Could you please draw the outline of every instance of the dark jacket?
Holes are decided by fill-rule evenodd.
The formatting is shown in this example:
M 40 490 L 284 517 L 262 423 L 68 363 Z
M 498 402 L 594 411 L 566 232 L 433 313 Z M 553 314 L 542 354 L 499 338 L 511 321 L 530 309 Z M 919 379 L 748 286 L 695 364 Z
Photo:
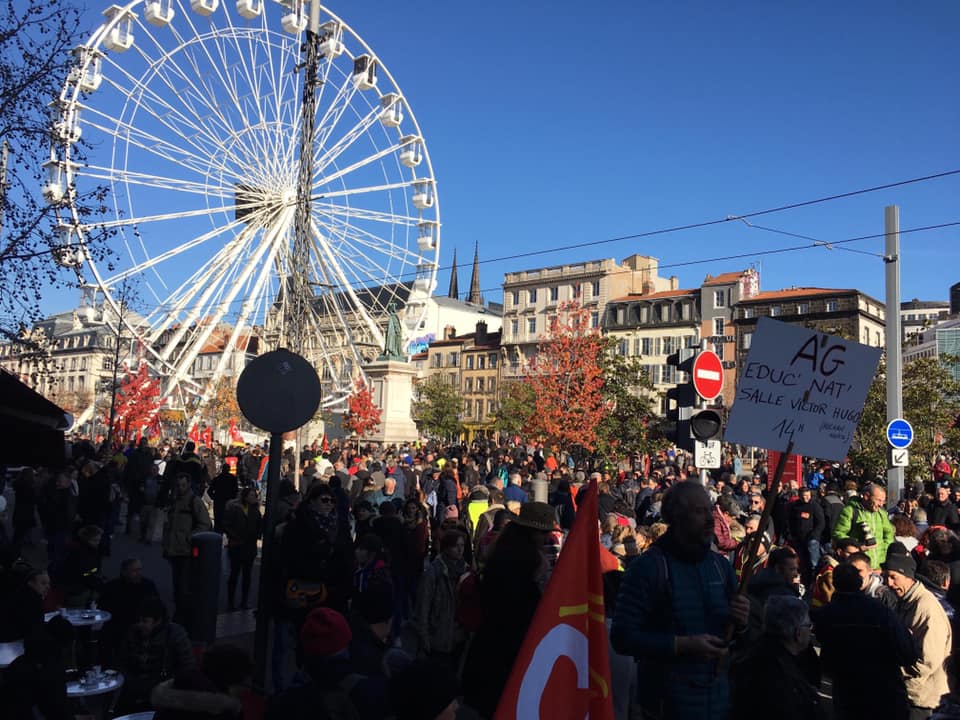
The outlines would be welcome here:
M 765 636 L 734 665 L 732 670 L 734 678 L 733 711 L 731 717 L 741 720 L 827 720 L 825 710 L 820 702 L 817 690 L 814 684 L 819 679 L 811 676 L 798 658 L 786 651 L 779 639 Z
M 635 657 L 638 662 L 638 699 L 644 709 L 662 709 L 671 720 L 726 718 L 729 711 L 729 679 L 726 672 L 717 677 L 715 663 L 679 659 L 673 654 L 677 635 L 711 634 L 724 637 L 729 617 L 729 600 L 736 587 L 733 569 L 727 560 L 706 548 L 694 553 L 677 545 L 669 531 L 629 565 L 621 584 L 610 634 L 612 646 L 617 653 Z
M 17 582 L 11 590 L 0 595 L 0 642 L 10 642 L 24 639 L 33 630 L 42 626 L 44 622 L 43 600 L 33 589 L 22 582 Z
M 121 707 L 139 707 L 149 700 L 151 690 L 163 680 L 172 678 L 179 673 L 197 667 L 191 642 L 184 628 L 176 623 L 165 622 L 144 638 L 138 627 L 130 627 L 117 658 L 119 669 L 125 674 L 125 683 L 121 693 Z
M 74 717 L 66 693 L 66 669 L 62 657 L 62 649 L 45 636 L 41 643 L 44 647 L 36 651 L 32 648 L 16 659 L 2 674 L 3 690 L 0 694 L 0 716 L 12 719 L 43 717 L 47 720 L 70 720 Z M 40 636 L 46 635 L 45 631 L 39 630 Z
M 940 525 L 944 526 L 951 530 L 956 531 L 960 528 L 960 516 L 956 507 L 952 501 L 948 500 L 942 504 L 938 500 L 934 500 L 928 504 L 927 509 L 928 524 L 931 526 Z
M 208 493 L 213 500 L 214 512 L 215 519 L 218 523 L 222 522 L 222 513 L 229 502 L 236 499 L 239 488 L 237 476 L 229 472 L 229 466 L 225 464 L 220 473 L 212 479 Z
M 901 667 L 910 667 L 916 658 L 916 649 L 907 628 L 896 614 L 876 600 L 861 593 L 836 592 L 828 605 L 811 611 L 817 637 L 822 647 L 821 656 L 825 671 L 833 677 L 834 707 L 848 717 L 903 719 L 909 717 L 909 706 Z
M 834 492 L 828 492 L 820 501 L 822 511 L 823 509 L 824 523 L 824 529 L 821 538 L 821 542 L 830 542 L 833 529 L 836 523 L 844 504 L 842 499 Z
M 756 572 L 751 578 L 747 586 L 747 596 L 750 602 L 750 609 L 748 625 L 748 641 L 758 641 L 762 635 L 763 615 L 765 606 L 768 598 L 775 595 L 786 595 L 794 597 L 798 597 L 798 587 L 789 585 L 773 568 L 765 567 Z
M 102 644 L 113 647 L 104 649 L 113 650 L 122 643 L 129 629 L 137 620 L 141 603 L 145 598 L 158 595 L 157 587 L 151 580 L 144 578 L 137 582 L 132 582 L 122 577 L 118 577 L 104 584 L 98 600 L 98 606 L 112 615 L 111 619 L 103 628 Z
M 222 692 L 208 679 L 196 670 L 180 673 L 176 678 L 167 680 L 157 685 L 151 693 L 150 700 L 155 709 L 154 720 L 234 720 L 242 717 L 243 706 L 240 699 Z
M 88 607 L 90 602 L 96 599 L 103 584 L 100 567 L 101 558 L 99 550 L 79 540 L 74 540 L 70 546 L 66 556 L 61 564 L 55 571 L 53 581 L 64 590 L 64 602 L 67 607 Z
M 71 488 L 57 488 L 51 485 L 47 492 L 43 495 L 39 509 L 42 523 L 47 536 L 50 537 L 70 531 L 77 516 L 77 497 Z
M 232 547 L 241 546 L 255 546 L 262 533 L 262 518 L 258 504 L 248 508 L 244 512 L 244 502 L 239 499 L 233 499 L 227 503 L 224 512 L 223 527 L 228 539 L 228 546 Z
M 789 515 L 788 528 L 789 538 L 797 545 L 797 549 L 805 548 L 806 543 L 811 539 L 820 540 L 824 530 L 825 520 L 822 508 L 817 500 L 813 499 L 806 503 L 798 500 L 789 506 Z

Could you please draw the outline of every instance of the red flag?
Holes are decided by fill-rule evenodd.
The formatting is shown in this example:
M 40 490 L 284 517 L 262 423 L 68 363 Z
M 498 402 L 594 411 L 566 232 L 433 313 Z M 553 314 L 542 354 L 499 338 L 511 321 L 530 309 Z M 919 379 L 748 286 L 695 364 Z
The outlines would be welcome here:
M 324 434 L 322 440 L 322 452 L 327 453 L 329 452 L 329 445 L 327 437 L 325 433 Z
M 597 523 L 597 484 L 594 480 L 580 505 L 577 516 L 523 643 L 493 720 L 527 720 L 532 718 L 589 717 L 593 720 L 613 720 L 607 631 L 605 623 L 599 537 Z
M 197 424 L 194 424 L 188 434 L 188 438 L 196 444 L 200 444 L 200 432 L 198 428 Z
M 243 445 L 244 441 L 242 436 L 236 424 L 235 420 L 232 417 L 230 421 L 229 432 L 231 444 L 238 445 Z
M 204 428 L 201 434 L 203 444 L 209 447 L 212 443 L 212 429 L 208 426 Z

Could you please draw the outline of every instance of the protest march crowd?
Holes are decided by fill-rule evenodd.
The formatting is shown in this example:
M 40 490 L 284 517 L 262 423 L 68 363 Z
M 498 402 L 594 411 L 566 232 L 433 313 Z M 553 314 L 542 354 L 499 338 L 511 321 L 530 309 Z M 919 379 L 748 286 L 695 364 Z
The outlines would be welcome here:
M 808 461 L 801 478 L 768 492 L 768 469 L 762 453 L 748 470 L 732 446 L 704 486 L 689 456 L 673 450 L 607 467 L 532 443 L 350 447 L 322 442 L 284 456 L 270 521 L 263 517 L 266 454 L 260 447 L 195 447 L 193 442 L 153 445 L 145 441 L 112 451 L 77 440 L 65 468 L 20 468 L 10 477 L 8 523 L 0 540 L 0 644 L 19 644 L 21 654 L 0 671 L 0 718 L 68 718 L 79 712 L 66 687 L 78 668 L 109 668 L 125 677 L 103 716 L 147 711 L 157 718 L 382 718 L 415 719 L 520 717 L 500 704 L 547 585 L 576 534 L 588 533 L 602 573 L 602 614 L 610 660 L 601 677 L 607 718 L 788 718 L 890 719 L 960 718 L 960 665 L 951 662 L 960 589 L 960 493 L 956 459 L 943 457 L 888 510 L 886 488 L 853 475 L 845 465 Z M 211 530 L 222 534 L 229 574 L 225 581 L 228 610 L 251 611 L 270 620 L 269 672 L 258 711 L 248 703 L 253 665 L 249 650 L 217 642 L 201 649 L 190 636 L 193 597 L 190 573 L 192 535 Z M 119 577 L 105 578 L 101 570 L 116 533 L 130 532 L 143 543 L 161 542 L 174 596 L 162 599 L 138 557 L 124 558 Z M 573 708 L 585 691 L 577 670 L 559 661 L 541 679 L 535 700 Z M 95 631 L 75 627 L 58 608 L 105 611 L 111 618 Z M 251 584 L 265 531 L 271 533 L 271 561 L 261 567 L 266 594 L 252 594 Z M 26 560 L 35 545 L 45 546 L 45 565 Z

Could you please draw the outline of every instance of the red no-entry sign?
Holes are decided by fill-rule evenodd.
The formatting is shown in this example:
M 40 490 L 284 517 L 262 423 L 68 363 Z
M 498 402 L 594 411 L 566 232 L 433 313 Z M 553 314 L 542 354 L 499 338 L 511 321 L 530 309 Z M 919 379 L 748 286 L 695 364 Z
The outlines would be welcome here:
M 712 401 L 721 394 L 723 386 L 723 367 L 721 361 L 715 352 L 708 350 L 699 353 L 695 358 L 692 370 L 692 380 L 696 391 L 705 401 Z

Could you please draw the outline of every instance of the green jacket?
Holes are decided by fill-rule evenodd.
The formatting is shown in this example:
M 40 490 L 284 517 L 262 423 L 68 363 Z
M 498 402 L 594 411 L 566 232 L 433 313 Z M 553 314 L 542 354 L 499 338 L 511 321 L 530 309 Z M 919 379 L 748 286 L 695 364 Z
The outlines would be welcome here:
M 832 539 L 835 543 L 838 539 L 850 538 L 862 544 L 865 540 L 865 532 L 861 527 L 860 523 L 866 523 L 876 541 L 876 545 L 872 547 L 864 547 L 863 551 L 868 555 L 874 568 L 879 568 L 881 563 L 885 561 L 887 549 L 895 540 L 894 529 L 885 510 L 881 509 L 871 512 L 867 511 L 863 506 L 860 498 L 854 497 L 847 502 L 840 513 L 832 533 Z

